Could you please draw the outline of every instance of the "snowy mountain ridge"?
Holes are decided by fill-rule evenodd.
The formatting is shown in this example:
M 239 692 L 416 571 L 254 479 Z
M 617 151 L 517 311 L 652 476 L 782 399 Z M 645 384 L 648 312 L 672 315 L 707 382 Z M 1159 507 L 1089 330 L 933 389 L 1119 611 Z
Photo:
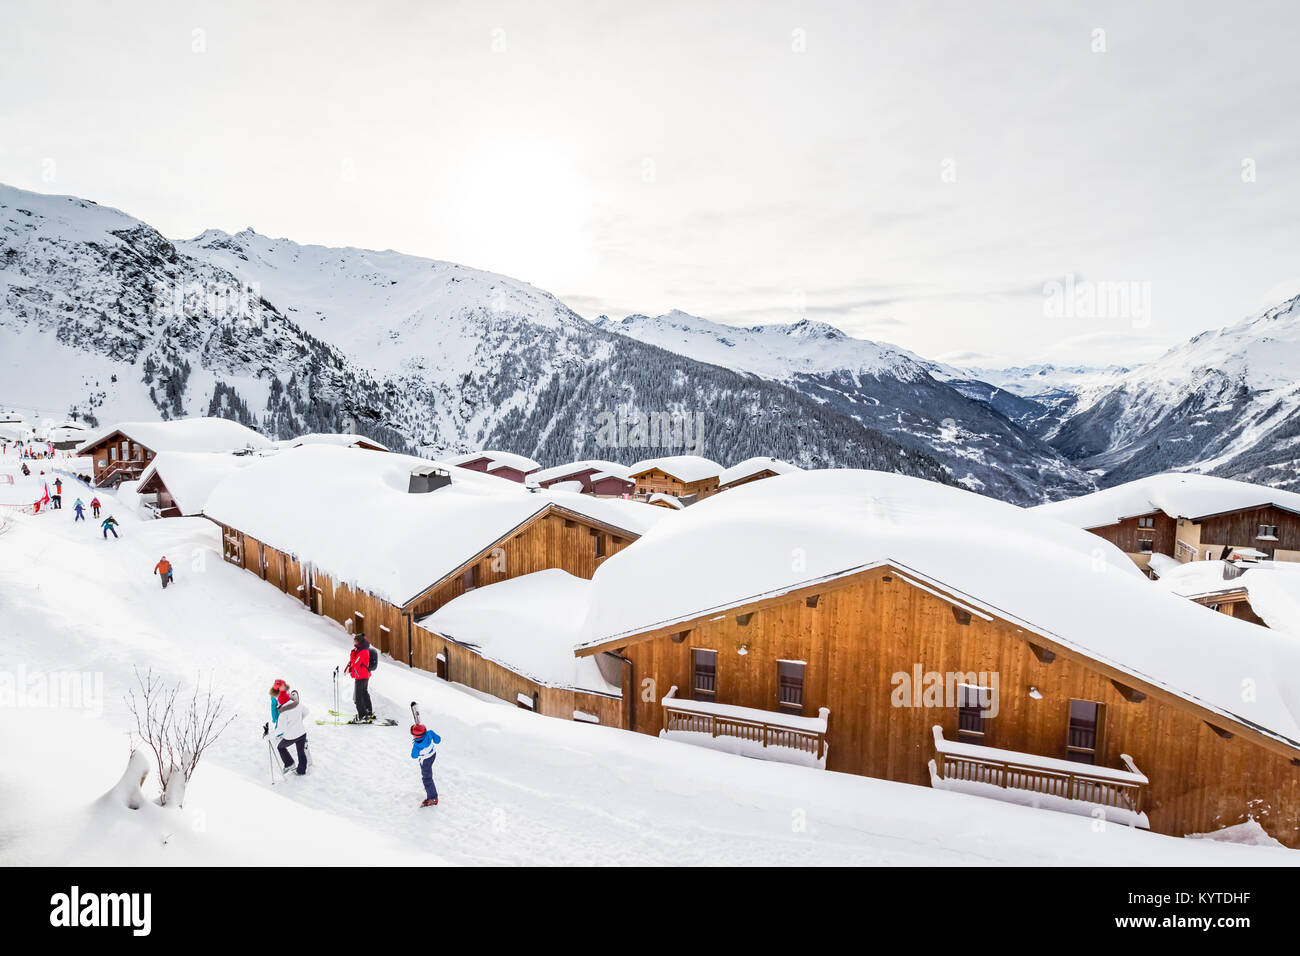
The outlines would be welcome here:
M 602 420 L 617 415 L 659 415 L 702 420 L 705 453 L 725 463 L 767 453 L 812 467 L 855 465 L 949 480 L 935 461 L 786 388 L 698 362 L 595 328 L 549 293 L 498 275 L 394 252 L 302 246 L 247 230 L 231 235 L 214 229 L 176 244 L 125 213 L 72 197 L 46 196 L 0 185 L 0 373 L 7 385 L 0 404 L 97 420 L 213 414 L 233 418 L 278 438 L 304 432 L 335 432 L 353 427 L 396 450 L 459 451 L 483 446 L 508 448 L 547 463 L 586 458 L 632 461 L 681 447 L 600 445 Z
M 676 310 L 660 317 L 633 315 L 617 321 L 602 316 L 597 325 L 689 357 L 784 385 L 837 412 L 893 437 L 903 445 L 938 460 L 960 485 L 1023 505 L 1094 490 L 1094 481 L 1016 420 L 1017 414 L 1035 420 L 1046 415 L 1043 407 L 979 382 L 965 382 L 963 371 L 924 359 L 897 346 L 851 337 L 829 324 L 804 320 L 786 325 L 730 327 Z
M 1097 379 L 1077 391 L 1073 408 L 1047 440 L 1083 467 L 1104 471 L 1107 485 L 1163 470 L 1186 469 L 1294 489 L 1300 484 L 1300 300 L 1298 296 L 1225 327 L 1200 333 L 1152 362 L 1123 373 Z

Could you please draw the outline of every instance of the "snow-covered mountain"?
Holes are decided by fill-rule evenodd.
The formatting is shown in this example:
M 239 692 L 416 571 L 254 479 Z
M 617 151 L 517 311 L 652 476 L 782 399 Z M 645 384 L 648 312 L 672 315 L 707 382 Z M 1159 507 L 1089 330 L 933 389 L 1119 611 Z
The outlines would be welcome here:
M 602 316 L 597 325 L 689 357 L 788 386 L 837 413 L 855 419 L 942 463 L 954 480 L 970 488 L 1013 502 L 1029 503 L 1092 491 L 1092 479 L 1016 420 L 1017 416 L 1036 420 L 1049 414 L 1043 405 L 975 379 L 959 369 L 933 362 L 893 345 L 854 338 L 828 324 L 804 320 L 792 324 L 736 328 L 677 311 L 656 317 L 635 315 L 616 321 Z
M 1203 332 L 1148 364 L 1123 373 L 1102 377 L 1079 388 L 1071 414 L 1048 437 L 1052 444 L 1083 467 L 1104 472 L 1102 483 L 1109 485 L 1168 469 L 1188 469 L 1288 488 L 1300 488 L 1300 296 L 1224 328 Z
M 236 418 L 279 438 L 305 431 L 338 431 L 350 425 L 392 447 L 444 451 L 486 446 L 510 449 L 546 462 L 599 457 L 628 462 L 683 447 L 640 443 L 636 427 L 624 431 L 625 443 L 610 447 L 604 425 L 625 413 L 675 415 L 703 429 L 702 444 L 693 448 L 725 463 L 764 453 L 811 466 L 858 465 L 946 480 L 944 471 L 930 458 L 783 387 L 697 362 L 594 327 L 549 294 L 507 277 L 397 253 L 304 246 L 246 231 L 233 236 L 213 230 L 175 244 L 138 219 L 85 200 L 0 188 L 0 403 L 91 420 L 213 414 Z

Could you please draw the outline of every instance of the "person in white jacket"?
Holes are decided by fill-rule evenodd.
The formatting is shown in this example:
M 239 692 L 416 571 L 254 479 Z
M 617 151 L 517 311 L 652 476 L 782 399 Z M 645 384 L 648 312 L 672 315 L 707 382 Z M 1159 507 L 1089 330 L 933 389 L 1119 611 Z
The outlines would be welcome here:
M 307 771 L 307 736 L 305 719 L 309 712 L 301 702 L 297 691 L 291 691 L 287 684 L 283 684 L 276 698 L 275 716 L 277 735 L 280 739 L 277 748 L 284 764 L 283 771 L 287 773 L 295 768 L 295 762 L 290 756 L 289 749 L 291 745 L 296 747 L 296 767 L 298 775 L 305 775 Z

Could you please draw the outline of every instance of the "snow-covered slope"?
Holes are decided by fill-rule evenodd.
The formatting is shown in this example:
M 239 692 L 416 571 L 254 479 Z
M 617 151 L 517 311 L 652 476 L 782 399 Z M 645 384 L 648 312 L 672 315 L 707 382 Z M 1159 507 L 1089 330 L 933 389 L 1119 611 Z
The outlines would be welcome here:
M 787 386 L 832 410 L 886 433 L 904 445 L 938 459 L 955 482 L 1001 499 L 1026 504 L 1087 492 L 1094 482 L 1031 432 L 1015 422 L 1017 414 L 1033 420 L 1046 414 L 1042 406 L 1010 394 L 1004 396 L 1014 407 L 998 404 L 998 388 L 968 379 L 960 370 L 927 360 L 896 346 L 853 338 L 828 324 L 804 320 L 792 324 L 737 328 L 676 311 L 657 317 L 633 315 L 618 321 L 601 318 L 600 326 L 677 353 Z
M 1300 488 L 1300 299 L 1296 297 L 1233 325 L 1200 334 L 1154 361 L 1122 374 L 1097 380 L 1079 389 L 1074 411 L 1050 438 L 1052 444 L 1083 467 L 1106 472 L 1102 483 L 1114 484 L 1157 471 L 1182 468 L 1291 488 Z
M 763 453 L 809 465 L 858 464 L 938 477 L 943 474 L 934 460 L 782 387 L 703 364 L 595 328 L 550 295 L 521 282 L 451 264 L 388 252 L 303 246 L 246 231 L 233 236 L 214 231 L 177 244 L 124 213 L 71 197 L 47 196 L 0 186 L 0 378 L 30 406 L 78 413 L 100 421 L 206 414 L 235 418 L 279 439 L 306 432 L 359 431 L 398 451 L 418 447 L 436 452 L 499 446 L 549 464 L 581 458 L 610 458 L 625 462 L 682 448 L 602 445 L 602 417 L 630 411 L 702 418 L 705 451 L 726 463 Z
M 1062 814 L 917 787 L 748 759 L 640 734 L 541 717 L 385 659 L 371 682 L 377 712 L 401 718 L 413 699 L 443 739 L 435 770 L 441 801 L 437 808 L 419 809 L 422 792 L 404 727 L 318 727 L 311 721 L 331 705 L 331 670 L 345 660 L 350 641 L 342 628 L 220 558 L 219 528 L 201 519 L 135 520 L 110 496 L 103 496 L 122 522 L 122 538 L 115 541 L 58 513 L 11 520 L 0 537 L 0 618 L 6 622 L 4 652 L 39 683 L 42 675 L 102 674 L 98 705 L 84 711 L 40 705 L 3 708 L 0 731 L 0 865 L 283 865 L 351 868 L 390 865 L 826 865 L 1288 865 L 1300 858 L 1287 850 L 1170 838 Z M 238 717 L 199 765 L 182 809 L 131 809 L 98 799 L 117 783 L 127 763 L 130 718 L 122 701 L 139 663 L 169 681 L 210 677 Z M 267 688 L 277 676 L 291 682 L 308 708 L 312 773 L 272 784 L 261 726 L 268 716 Z M 175 584 L 163 592 L 147 570 L 164 553 L 178 559 Z M 21 501 L 35 493 L 20 476 L 10 491 Z M 808 826 L 791 829 L 792 811 Z

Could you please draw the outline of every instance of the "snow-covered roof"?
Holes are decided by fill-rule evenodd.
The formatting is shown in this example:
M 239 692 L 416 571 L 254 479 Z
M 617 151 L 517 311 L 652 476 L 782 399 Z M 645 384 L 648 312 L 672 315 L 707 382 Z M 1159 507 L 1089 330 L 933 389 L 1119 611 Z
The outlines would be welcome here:
M 1229 479 L 1191 473 L 1161 473 L 1072 499 L 1035 506 L 1030 511 L 1084 528 L 1093 528 L 1114 524 L 1124 519 L 1160 511 L 1170 516 L 1195 519 L 1228 512 L 1271 504 L 1289 511 L 1300 513 L 1300 493 Z
M 473 589 L 417 621 L 422 627 L 470 647 L 484 657 L 538 684 L 619 695 L 622 689 L 605 681 L 594 657 L 574 658 L 573 647 L 579 639 L 591 582 L 553 568 Z
M 202 417 L 166 421 L 122 422 L 99 430 L 91 435 L 75 450 L 75 454 L 82 454 L 114 432 L 119 432 L 156 453 L 167 451 L 208 452 L 223 452 L 243 449 L 266 450 L 273 448 L 272 441 L 236 421 L 213 417 Z
M 531 480 L 540 483 L 587 472 L 596 472 L 596 476 L 614 476 L 626 480 L 628 476 L 628 466 L 605 460 L 582 460 L 544 468 L 530 475 Z
M 678 510 L 682 510 L 685 506 L 680 499 L 675 496 L 664 493 L 654 493 L 647 498 L 647 503 L 653 505 L 658 503 L 662 503 L 668 507 Z
M 719 477 L 720 485 L 724 486 L 736 481 L 753 476 L 767 470 L 777 474 L 788 474 L 803 470 L 797 466 L 776 458 L 768 457 L 753 457 L 738 463 L 724 470 Z
M 629 476 L 634 477 L 656 468 L 684 483 L 690 483 L 719 476 L 723 470 L 720 464 L 704 457 L 691 455 L 679 455 L 648 459 L 633 464 L 629 469 Z
M 1290 635 L 1294 639 L 1300 642 L 1300 563 L 1269 561 L 1243 565 L 1241 574 L 1231 578 L 1224 578 L 1226 562 L 1218 560 L 1188 562 L 1161 569 L 1155 586 L 1176 595 L 1191 599 L 1211 597 L 1216 594 L 1238 591 L 1245 591 L 1251 607 L 1270 628 Z
M 634 502 L 565 493 L 530 492 L 523 486 L 462 468 L 451 468 L 452 484 L 428 493 L 408 493 L 410 470 L 438 463 L 402 454 L 363 454 L 334 445 L 308 445 L 261 458 L 221 480 L 209 495 L 204 514 L 323 569 L 401 606 L 510 532 L 551 506 L 563 508 L 638 536 L 662 519 L 662 510 Z
M 1270 630 L 1219 615 L 1156 588 L 1121 551 L 1083 530 L 974 493 L 905 476 L 858 470 L 807 471 L 750 483 L 706 499 L 656 527 L 631 548 L 611 557 L 596 571 L 581 651 L 881 565 L 893 566 L 900 578 L 936 590 L 1158 687 L 1294 743 L 1300 738 L 1300 644 Z M 1241 688 L 1246 678 L 1257 685 L 1257 699 L 1243 702 Z
M 287 447 L 297 447 L 307 444 L 327 444 L 345 447 L 352 447 L 362 442 L 376 447 L 385 451 L 389 450 L 386 446 L 375 440 L 362 435 L 339 433 L 308 433 L 278 444 Z
M 509 467 L 526 474 L 536 471 L 541 466 L 536 461 L 523 455 L 503 451 L 483 449 L 478 451 L 450 456 L 443 460 L 451 464 L 462 465 L 484 458 L 490 460 L 486 471 L 491 472 L 504 467 Z
M 160 452 L 140 476 L 137 487 L 143 487 L 156 474 L 165 486 L 184 516 L 200 515 L 211 492 L 216 485 L 237 469 L 247 467 L 257 459 L 253 456 L 226 453 L 182 452 Z

